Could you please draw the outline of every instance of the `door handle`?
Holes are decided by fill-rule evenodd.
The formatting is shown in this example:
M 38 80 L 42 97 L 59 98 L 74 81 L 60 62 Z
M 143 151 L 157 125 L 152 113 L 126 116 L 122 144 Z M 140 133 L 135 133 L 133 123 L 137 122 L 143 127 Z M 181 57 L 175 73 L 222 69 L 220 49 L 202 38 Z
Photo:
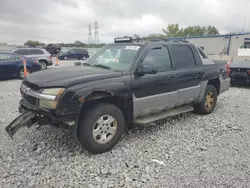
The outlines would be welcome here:
M 168 79 L 170 80 L 175 80 L 175 77 L 173 76 Z
M 200 74 L 198 73 L 193 73 L 193 77 L 196 78 L 198 78 Z

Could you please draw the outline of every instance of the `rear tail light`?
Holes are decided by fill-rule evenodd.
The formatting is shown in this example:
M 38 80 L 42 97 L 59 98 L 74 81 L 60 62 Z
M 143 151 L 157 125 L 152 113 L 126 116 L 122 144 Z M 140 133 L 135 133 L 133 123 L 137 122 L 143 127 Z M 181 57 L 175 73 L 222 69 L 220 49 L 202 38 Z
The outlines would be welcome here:
M 35 63 L 39 63 L 37 59 L 34 59 L 33 62 Z
M 49 59 L 52 59 L 52 56 L 49 56 Z
M 247 70 L 247 72 L 250 76 L 250 70 Z
M 231 61 L 227 61 L 229 62 L 226 64 L 227 75 L 230 76 L 230 67 Z

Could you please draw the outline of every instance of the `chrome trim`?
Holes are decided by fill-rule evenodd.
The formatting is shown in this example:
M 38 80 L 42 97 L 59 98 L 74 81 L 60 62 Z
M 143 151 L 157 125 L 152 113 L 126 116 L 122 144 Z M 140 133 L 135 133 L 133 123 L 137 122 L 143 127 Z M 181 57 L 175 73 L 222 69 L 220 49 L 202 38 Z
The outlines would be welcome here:
M 39 93 L 28 87 L 22 84 L 21 86 L 21 90 L 27 95 L 40 99 L 51 100 L 55 100 L 56 98 L 56 96 L 44 94 Z

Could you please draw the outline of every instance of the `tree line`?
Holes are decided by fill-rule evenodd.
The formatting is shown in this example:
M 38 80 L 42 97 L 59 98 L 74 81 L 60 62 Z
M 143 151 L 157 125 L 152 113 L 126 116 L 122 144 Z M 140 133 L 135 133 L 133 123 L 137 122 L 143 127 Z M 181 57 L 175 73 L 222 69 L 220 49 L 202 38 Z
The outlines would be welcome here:
M 220 34 L 217 28 L 213 26 L 201 26 L 197 25 L 193 26 L 189 26 L 185 28 L 180 28 L 179 24 L 169 24 L 167 27 L 162 29 L 162 33 L 154 33 L 147 36 L 144 36 L 144 38 L 149 38 L 162 39 L 178 37 L 182 37 L 197 36 L 206 36 L 210 35 L 211 36 Z M 136 39 L 137 38 L 142 38 L 138 35 L 136 33 L 133 37 Z
M 220 34 L 217 28 L 214 26 L 208 25 L 210 26 L 198 26 L 200 25 L 189 26 L 185 28 L 180 28 L 179 24 L 169 24 L 167 27 L 162 29 L 162 33 L 154 33 L 147 36 L 143 36 L 146 38 L 157 38 L 162 39 L 174 37 L 179 37 L 198 36 L 218 35 Z M 87 44 L 80 41 L 76 41 L 73 43 L 60 43 L 58 44 L 62 47 L 75 47 L 94 48 L 99 48 L 106 44 L 103 43 L 99 44 Z M 24 43 L 24 45 L 32 47 L 43 46 L 46 44 L 36 41 L 28 40 L 28 41 Z M 136 34 L 132 37 L 137 38 L 142 38 L 137 34 Z

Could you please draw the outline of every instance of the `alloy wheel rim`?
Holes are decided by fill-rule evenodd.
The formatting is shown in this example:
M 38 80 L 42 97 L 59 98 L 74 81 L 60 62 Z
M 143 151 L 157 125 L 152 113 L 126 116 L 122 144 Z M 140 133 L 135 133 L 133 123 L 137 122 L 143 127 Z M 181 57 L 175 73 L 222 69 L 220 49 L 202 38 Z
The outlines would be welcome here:
M 210 109 L 211 108 L 214 106 L 214 96 L 212 92 L 209 92 L 206 97 L 206 101 L 205 104 L 206 108 Z
M 96 122 L 93 127 L 93 137 L 96 142 L 100 144 L 104 144 L 108 142 L 113 138 L 116 133 L 117 129 L 117 122 L 113 116 L 107 115 L 103 115 L 105 116 L 101 116 Z
M 42 62 L 41 65 L 41 66 L 43 70 L 46 69 L 46 63 Z

